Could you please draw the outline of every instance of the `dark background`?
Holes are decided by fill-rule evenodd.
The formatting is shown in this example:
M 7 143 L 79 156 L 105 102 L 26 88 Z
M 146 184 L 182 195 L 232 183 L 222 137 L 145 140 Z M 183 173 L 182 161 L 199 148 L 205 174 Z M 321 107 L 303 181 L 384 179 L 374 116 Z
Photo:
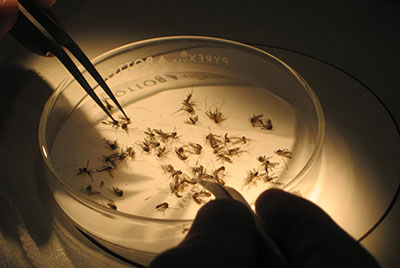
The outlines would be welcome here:
M 64 23 L 66 29 L 86 53 L 91 58 L 120 45 L 154 37 L 174 35 L 198 35 L 218 37 L 253 44 L 260 44 L 287 49 L 312 56 L 340 68 L 360 81 L 378 97 L 391 113 L 396 121 L 400 122 L 399 94 L 400 46 L 400 2 L 392 0 L 361 1 L 357 0 L 317 1 L 287 1 L 283 0 L 243 1 L 212 0 L 206 1 L 128 0 L 58 0 L 53 9 Z M 23 155 L 21 151 L 9 153 L 10 147 L 3 142 L 1 146 L 2 173 L 11 176 L 24 176 L 24 172 L 11 167 L 12 160 L 24 155 L 28 167 L 36 168 L 28 159 L 37 149 L 29 137 L 36 139 L 37 134 L 36 130 L 42 107 L 49 95 L 64 78 L 68 74 L 56 59 L 45 59 L 25 50 L 8 35 L 0 37 L 0 86 L 3 96 L 0 100 L 1 114 L 0 121 L 2 125 L 0 139 L 13 134 L 13 141 L 22 144 L 30 153 Z M 391 260 L 385 259 L 383 263 L 390 267 L 398 267 L 400 260 L 396 253 L 400 248 L 398 244 L 387 250 Z M 391 215 L 382 226 L 400 226 L 400 206 L 398 201 Z M 29 107 L 34 112 L 29 115 L 15 112 L 20 105 Z M 36 220 L 29 215 L 23 216 L 24 223 L 36 224 Z M 12 193 L 16 200 L 24 194 L 20 189 L 15 189 Z M 21 125 L 26 126 L 26 132 L 21 131 Z M 400 241 L 400 237 L 393 237 L 393 241 Z M 10 218 L 19 218 L 10 212 Z M 356 110 L 359 100 L 354 100 Z M 8 209 L 4 204 L 0 209 Z M 34 91 L 40 86 L 41 91 Z M 44 234 L 39 232 L 38 237 Z

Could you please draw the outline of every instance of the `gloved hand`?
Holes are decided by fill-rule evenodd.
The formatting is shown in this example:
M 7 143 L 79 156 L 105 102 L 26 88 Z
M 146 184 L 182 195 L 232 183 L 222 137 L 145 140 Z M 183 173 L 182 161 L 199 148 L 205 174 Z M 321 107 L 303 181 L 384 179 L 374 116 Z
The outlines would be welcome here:
M 375 259 L 360 245 L 344 231 L 324 212 L 317 206 L 302 198 L 276 189 L 265 191 L 256 202 L 256 213 L 262 218 L 268 231 L 281 250 L 291 267 L 313 268 L 348 267 L 361 267 L 366 268 L 379 267 Z M 181 244 L 161 254 L 150 264 L 150 268 L 172 267 L 176 268 L 185 267 L 257 267 L 270 268 L 273 261 L 265 258 L 265 253 L 267 249 L 260 238 L 248 209 L 243 204 L 233 200 L 216 200 L 210 202 L 200 209 L 189 233 Z

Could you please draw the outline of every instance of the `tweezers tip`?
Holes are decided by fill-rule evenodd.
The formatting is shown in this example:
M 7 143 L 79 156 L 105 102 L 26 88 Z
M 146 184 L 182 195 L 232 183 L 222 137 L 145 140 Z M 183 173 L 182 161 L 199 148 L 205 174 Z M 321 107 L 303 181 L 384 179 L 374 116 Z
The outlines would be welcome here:
M 130 122 L 131 118 L 130 120 L 130 116 L 129 118 L 127 115 L 122 108 L 121 106 L 120 110 L 124 116 L 127 122 Z

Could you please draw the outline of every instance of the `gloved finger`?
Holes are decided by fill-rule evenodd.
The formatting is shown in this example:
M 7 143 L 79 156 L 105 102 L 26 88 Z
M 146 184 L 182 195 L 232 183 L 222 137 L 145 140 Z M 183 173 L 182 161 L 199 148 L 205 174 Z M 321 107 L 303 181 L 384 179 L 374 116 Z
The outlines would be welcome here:
M 6 33 L 12 28 L 17 18 L 18 10 L 18 4 L 17 0 L 4 0 L 0 1 L 0 36 L 5 34 Z
M 35 25 L 31 23 L 29 19 L 26 18 L 21 10 L 19 10 L 18 15 L 13 27 L 8 33 L 15 38 L 18 42 L 26 48 L 37 54 L 44 56 L 55 56 L 49 50 L 48 41 L 46 35 L 41 32 Z M 59 20 L 54 14 L 51 9 L 47 8 L 47 7 L 55 2 L 54 0 L 37 0 L 42 7 L 41 10 L 57 24 L 62 28 L 64 28 L 62 24 Z
M 203 206 L 199 211 L 187 236 L 182 243 L 158 256 L 151 264 L 148 268 L 172 267 L 176 268 L 185 267 L 257 267 L 258 263 L 258 255 L 259 237 L 249 210 L 244 205 L 237 201 L 233 200 L 214 200 Z
M 0 1 L 0 36 L 3 35 L 9 31 L 14 25 L 16 21 L 18 13 L 18 1 L 16 0 L 4 0 Z M 36 0 L 39 6 L 43 7 L 44 8 L 48 8 L 52 6 L 56 1 L 57 0 Z
M 263 193 L 258 199 L 256 203 L 256 210 L 259 216 L 263 219 L 264 223 L 272 236 L 291 265 L 295 267 L 305 267 L 309 268 L 324 267 L 380 267 L 371 255 L 342 229 L 323 211 L 318 207 L 310 202 L 302 198 L 277 189 L 272 189 Z

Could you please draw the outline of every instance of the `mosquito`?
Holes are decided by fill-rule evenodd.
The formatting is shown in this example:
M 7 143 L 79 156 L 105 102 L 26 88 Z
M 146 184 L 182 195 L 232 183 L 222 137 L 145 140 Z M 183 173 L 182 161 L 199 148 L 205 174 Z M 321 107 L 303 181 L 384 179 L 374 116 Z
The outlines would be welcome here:
M 220 184 L 223 185 L 225 185 L 225 181 L 222 178 L 222 176 L 225 174 L 221 174 L 225 171 L 225 167 L 223 166 L 222 166 L 217 169 L 213 171 L 213 176 L 215 181 Z
M 182 176 L 182 181 L 183 183 L 187 183 L 190 184 L 195 185 L 197 182 L 191 178 L 186 174 L 183 173 Z
M 161 167 L 165 173 L 173 173 L 175 171 L 174 167 L 170 164 L 166 165 L 161 165 Z
M 213 105 L 208 109 L 207 108 L 207 104 L 206 107 L 206 111 L 205 113 L 207 117 L 215 123 L 218 124 L 227 119 L 220 110 L 225 102 L 221 101 L 223 102 L 219 104 L 219 106 L 216 105 L 219 103 L 217 103 Z M 212 107 L 214 106 L 215 108 Z
M 178 137 L 177 134 L 178 133 L 174 131 L 169 133 L 164 132 L 160 129 L 154 129 L 153 131 L 158 135 L 159 135 L 164 142 L 170 139 L 170 138 L 175 139 L 179 138 Z
M 156 148 L 160 146 L 161 145 L 160 142 L 151 140 L 148 140 L 147 142 L 149 146 L 149 147 Z
M 184 196 L 180 194 L 180 193 L 184 191 L 185 187 L 185 184 L 178 180 L 174 181 L 176 182 L 170 183 L 170 188 L 172 193 L 175 194 L 178 198 L 182 198 Z
M 240 147 L 234 147 L 236 148 L 232 148 L 228 149 L 226 154 L 230 156 L 239 156 L 240 152 L 241 153 L 246 151 L 240 150 Z
M 78 173 L 75 175 L 81 175 L 85 176 L 86 174 L 90 176 L 93 182 L 92 174 L 93 170 L 89 170 L 88 168 L 89 164 L 89 160 L 87 160 L 86 166 L 82 168 L 78 168 Z
M 131 157 L 129 158 L 133 159 L 135 155 L 135 152 L 132 147 L 127 147 L 127 148 L 124 152 L 123 154 L 126 156 Z
M 219 145 L 218 147 L 214 148 L 213 153 L 216 154 L 217 154 L 226 147 Z
M 150 148 L 151 149 L 149 144 L 147 140 L 144 140 L 139 146 L 141 147 L 144 152 L 150 152 Z
M 271 162 L 268 160 L 272 158 L 272 156 L 267 158 L 264 154 L 264 156 L 260 156 L 257 158 L 260 163 L 261 161 L 261 165 L 265 168 L 264 169 L 267 174 L 271 171 L 277 166 L 280 164 L 276 162 Z
M 118 197 L 122 197 L 123 195 L 123 191 L 117 187 L 112 187 L 114 194 L 118 196 Z
M 265 174 L 261 174 L 263 175 L 261 176 L 265 182 L 267 182 L 278 185 L 282 185 L 284 183 L 278 182 L 276 182 L 273 180 L 277 178 L 277 176 L 271 176 L 266 173 Z
M 213 149 L 217 148 L 220 144 L 221 142 L 218 135 L 215 135 L 211 133 L 209 133 L 206 137 L 206 141 L 209 141 L 210 145 Z
M 167 151 L 165 146 L 162 147 L 158 148 L 157 153 L 156 152 L 157 157 L 161 158 L 162 157 L 166 157 L 166 154 L 169 152 Z
M 112 121 L 108 120 L 106 121 L 102 121 L 102 123 L 106 125 L 110 125 L 115 128 L 119 128 L 120 126 L 120 122 L 117 120 Z
M 174 170 L 171 175 L 173 179 L 174 178 L 177 178 L 182 174 L 184 173 L 180 170 Z
M 185 111 L 189 113 L 193 113 L 194 112 L 194 108 L 195 104 L 193 100 L 191 100 L 193 93 L 192 91 L 191 93 L 187 95 L 187 97 L 183 100 L 181 110 Z
M 213 171 L 214 178 L 215 177 L 216 177 L 220 175 L 221 172 L 222 174 L 225 170 L 225 168 L 226 167 L 222 166 L 217 169 Z
M 271 130 L 273 128 L 271 119 L 268 118 L 266 121 L 266 123 L 263 123 L 265 122 L 261 120 L 262 129 Z
M 218 124 L 223 121 L 227 119 L 223 114 L 223 113 L 219 111 L 218 107 L 217 107 L 213 110 L 209 110 L 205 112 L 208 118 L 215 122 L 217 124 Z
M 175 148 L 175 151 L 177 155 L 179 158 L 179 159 L 183 160 L 183 161 L 187 159 L 188 157 L 185 153 L 185 151 L 183 147 L 178 147 L 180 148 Z
M 279 150 L 275 151 L 276 154 L 282 157 L 282 159 L 284 162 L 286 169 L 288 169 L 287 162 L 286 164 L 285 158 L 291 159 L 292 157 L 292 152 L 287 149 L 277 149 Z
M 93 189 L 92 185 L 89 185 L 85 188 L 88 195 L 96 195 L 101 193 L 98 191 L 93 190 Z
M 97 171 L 95 172 L 102 172 L 106 171 L 109 172 L 110 176 L 113 177 L 112 171 L 114 170 L 114 167 L 110 166 L 104 166 L 95 170 Z M 104 181 L 102 181 L 102 184 L 101 182 L 100 187 L 102 187 L 104 185 Z
M 188 119 L 188 120 L 184 122 L 187 124 L 195 125 L 198 121 L 199 117 L 198 119 L 198 115 L 194 114 L 191 114 Z
M 166 202 L 162 202 L 164 203 L 161 203 L 157 205 L 156 205 L 155 209 L 160 212 L 164 212 L 169 206 L 170 205 Z
M 255 127 L 261 124 L 259 123 L 263 121 L 262 120 L 261 118 L 263 117 L 263 114 L 259 114 L 257 115 L 253 114 L 253 115 L 250 119 L 250 121 L 253 127 Z
M 224 144 L 226 147 L 229 142 L 231 145 L 235 145 L 239 143 L 241 143 L 245 144 L 251 139 L 249 139 L 244 136 L 240 137 L 236 136 L 229 136 L 227 132 L 224 136 Z
M 200 155 L 202 150 L 202 146 L 200 144 L 194 143 L 189 143 L 189 146 L 193 149 L 193 153 L 199 155 Z
M 113 167 L 117 167 L 118 165 L 119 160 L 122 160 L 120 159 L 121 155 L 121 154 L 116 152 L 108 156 L 104 157 L 104 161 L 111 164 Z M 104 171 L 106 170 L 101 170 Z
M 215 180 L 216 180 L 214 176 L 213 175 L 206 172 L 204 172 L 201 177 L 201 179 L 214 181 Z
M 253 141 L 253 140 L 244 136 L 240 137 L 232 137 L 229 139 L 233 140 L 232 139 L 236 140 L 231 144 L 234 145 L 241 143 L 245 144 L 249 142 L 249 141 Z
M 191 101 L 193 94 L 193 92 L 192 92 L 188 94 L 186 98 L 186 99 L 183 100 L 182 104 L 185 105 L 191 105 L 191 106 L 195 105 L 194 101 L 192 99 Z
M 231 137 L 229 137 L 228 133 L 225 133 L 224 138 L 224 142 L 223 142 L 226 147 L 227 143 L 230 143 L 231 141 Z
M 117 207 L 114 201 L 112 200 L 110 200 L 107 202 L 107 206 L 112 209 L 115 210 L 117 210 Z
M 131 124 L 130 118 L 123 118 L 121 123 L 121 128 L 127 132 L 128 132 L 128 125 Z
M 256 184 L 256 181 L 259 177 L 259 171 L 256 171 L 254 168 L 253 170 L 249 170 L 246 179 L 245 177 L 245 181 L 244 185 Z
M 283 157 L 288 158 L 290 158 L 288 159 L 292 158 L 292 152 L 287 149 L 277 149 L 279 150 L 275 151 L 276 154 Z
M 205 168 L 201 165 L 197 166 L 197 163 L 196 166 L 192 167 L 192 170 L 193 174 L 199 178 L 203 178 L 202 177 L 205 172 Z
M 103 141 L 108 145 L 111 150 L 115 150 L 115 149 L 119 148 L 119 145 L 115 139 L 114 141 L 108 140 L 104 138 Z
M 110 111 L 115 107 L 109 103 L 107 99 L 103 97 L 102 99 L 105 104 L 106 109 L 109 111 Z
M 205 202 L 207 202 L 202 198 L 206 198 L 211 196 L 211 193 L 207 191 L 203 190 L 199 192 L 195 192 L 192 196 L 193 200 L 198 204 L 200 205 Z
M 148 126 L 147 131 L 144 132 L 145 134 L 149 136 L 150 140 L 154 140 L 155 139 L 155 135 L 153 131 L 152 131 Z
M 225 161 L 231 163 L 232 163 L 232 161 L 230 157 L 224 153 L 218 153 L 217 156 L 218 159 L 216 160 L 219 160 L 223 162 L 224 163 Z

